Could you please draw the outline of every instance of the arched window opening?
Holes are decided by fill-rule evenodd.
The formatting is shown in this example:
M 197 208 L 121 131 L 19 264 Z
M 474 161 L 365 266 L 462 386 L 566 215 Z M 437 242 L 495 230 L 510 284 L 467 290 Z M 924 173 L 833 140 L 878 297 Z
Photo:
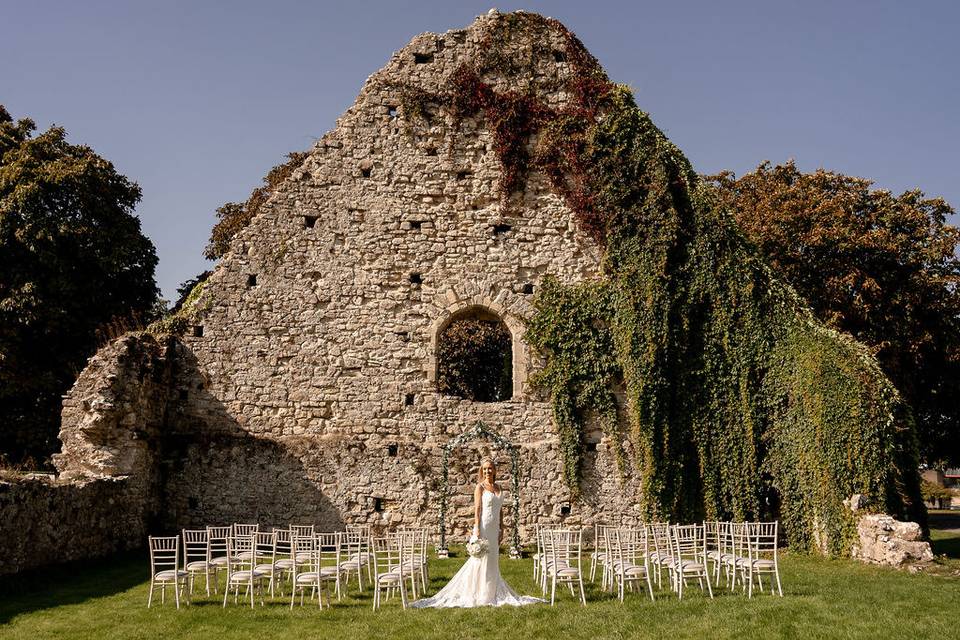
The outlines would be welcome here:
M 497 402 L 511 399 L 513 390 L 512 336 L 505 323 L 496 315 L 482 308 L 473 308 L 456 316 L 441 330 L 437 344 L 437 380 L 440 393 L 480 402 Z

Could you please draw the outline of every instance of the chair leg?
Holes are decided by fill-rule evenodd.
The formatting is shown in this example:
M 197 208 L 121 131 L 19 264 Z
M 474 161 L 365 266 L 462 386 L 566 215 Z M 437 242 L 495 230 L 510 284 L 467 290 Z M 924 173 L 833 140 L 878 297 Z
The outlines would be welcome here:
M 582 577 L 578 576 L 579 587 L 580 593 L 580 598 L 583 606 L 586 606 L 586 603 L 583 582 Z
M 151 579 L 150 590 L 149 589 L 148 600 L 148 608 L 150 608 L 152 603 L 152 597 L 154 589 L 155 584 L 153 580 L 154 579 Z
M 551 606 L 553 606 L 555 601 L 556 579 L 554 575 L 551 582 L 552 586 L 551 587 L 551 598 L 550 602 Z
M 783 597 L 782 589 L 780 579 L 779 571 L 778 567 L 775 566 L 775 574 L 778 593 L 779 593 L 780 597 Z

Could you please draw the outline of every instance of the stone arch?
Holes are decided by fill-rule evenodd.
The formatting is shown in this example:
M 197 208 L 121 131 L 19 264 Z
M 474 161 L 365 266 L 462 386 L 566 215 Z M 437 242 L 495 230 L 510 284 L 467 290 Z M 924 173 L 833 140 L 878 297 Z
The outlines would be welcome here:
M 529 368 L 529 354 L 523 336 L 524 326 L 521 320 L 512 315 L 499 303 L 488 298 L 472 297 L 459 300 L 445 307 L 431 325 L 429 330 L 430 340 L 430 354 L 427 360 L 425 371 L 428 381 L 436 385 L 439 364 L 438 349 L 441 335 L 451 322 L 473 311 L 484 313 L 495 316 L 504 323 L 511 336 L 512 360 L 512 389 L 511 400 L 521 399 Z

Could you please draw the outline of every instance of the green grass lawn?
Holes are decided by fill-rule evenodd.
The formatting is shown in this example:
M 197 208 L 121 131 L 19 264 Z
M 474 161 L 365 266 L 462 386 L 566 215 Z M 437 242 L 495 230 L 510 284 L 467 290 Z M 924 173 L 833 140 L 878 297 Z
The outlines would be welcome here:
M 354 584 L 349 598 L 322 612 L 314 604 L 289 610 L 288 599 L 253 608 L 230 604 L 224 610 L 217 598 L 195 597 L 193 605 L 176 610 L 168 597 L 167 605 L 146 609 L 148 562 L 143 554 L 126 554 L 98 563 L 78 564 L 0 581 L 0 638 L 149 638 L 176 637 L 257 638 L 273 637 L 384 638 L 394 639 L 459 638 L 696 638 L 700 640 L 719 638 L 956 638 L 960 611 L 960 562 L 945 560 L 934 574 L 914 574 L 864 565 L 849 560 L 829 560 L 785 553 L 782 559 L 784 598 L 764 594 L 753 599 L 721 590 L 712 602 L 693 588 L 681 603 L 670 592 L 659 592 L 656 602 L 632 593 L 623 605 L 607 594 L 588 586 L 588 607 L 582 607 L 564 590 L 556 607 L 537 605 L 520 609 L 442 610 L 401 610 L 398 600 L 389 601 L 381 612 L 372 612 L 370 590 L 358 596 Z M 532 579 L 532 560 L 511 561 L 503 557 L 500 564 L 509 583 L 521 593 L 539 595 Z M 432 561 L 431 594 L 440 588 L 464 561 L 463 557 Z

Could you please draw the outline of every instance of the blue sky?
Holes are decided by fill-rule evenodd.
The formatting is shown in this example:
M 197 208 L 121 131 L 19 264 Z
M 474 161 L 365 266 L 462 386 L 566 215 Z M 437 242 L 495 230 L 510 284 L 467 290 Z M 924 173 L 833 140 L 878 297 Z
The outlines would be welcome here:
M 42 129 L 55 122 L 67 128 L 72 142 L 89 144 L 144 189 L 138 214 L 161 259 L 156 276 L 166 298 L 172 298 L 178 284 L 210 266 L 201 256 L 220 203 L 244 200 L 266 172 L 290 151 L 308 149 L 352 102 L 366 78 L 418 33 L 462 28 L 490 8 L 533 10 L 562 20 L 600 60 L 613 80 L 633 86 L 638 102 L 703 173 L 729 169 L 743 175 L 765 159 L 779 163 L 793 157 L 803 171 L 824 168 L 873 179 L 877 186 L 897 192 L 915 187 L 960 207 L 960 37 L 960 2 L 547 2 L 509 3 L 372 1 L 362 3 L 282 2 L 60 2 L 8 0 L 0 14 L 0 101 L 16 117 L 32 117 Z

